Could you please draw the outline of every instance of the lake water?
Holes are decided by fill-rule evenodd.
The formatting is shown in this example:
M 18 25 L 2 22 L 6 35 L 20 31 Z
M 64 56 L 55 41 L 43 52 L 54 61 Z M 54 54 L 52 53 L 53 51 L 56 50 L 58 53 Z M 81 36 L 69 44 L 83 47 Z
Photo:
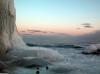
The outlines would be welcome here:
M 40 73 L 38 74 L 100 74 L 100 56 L 98 55 L 99 56 L 93 55 L 84 55 L 80 53 L 84 50 L 79 49 L 69 48 L 60 48 L 54 47 L 53 49 L 58 51 L 59 52 L 63 55 L 64 55 L 65 58 L 64 61 L 57 63 L 55 63 L 55 65 L 49 67 L 49 68 L 47 71 L 45 68 L 41 68 L 40 71 Z M 13 68 L 13 70 L 11 70 L 9 74 L 36 74 L 36 72 L 37 70 L 33 68 L 29 69 L 27 68 L 15 67 L 17 68 Z

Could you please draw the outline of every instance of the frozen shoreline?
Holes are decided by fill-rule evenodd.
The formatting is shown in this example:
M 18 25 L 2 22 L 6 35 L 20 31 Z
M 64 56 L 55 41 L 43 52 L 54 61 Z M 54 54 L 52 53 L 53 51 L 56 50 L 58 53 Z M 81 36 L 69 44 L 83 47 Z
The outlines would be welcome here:
M 54 48 L 54 50 L 56 50 L 60 52 L 65 58 L 64 58 L 65 60 L 61 62 L 57 63 L 55 61 L 55 65 L 50 65 L 48 70 L 44 69 L 46 68 L 44 67 L 40 69 L 40 74 L 67 74 L 65 73 L 70 74 L 99 74 L 100 72 L 99 68 L 100 70 L 100 56 L 94 55 L 85 55 L 81 54 L 81 51 L 84 51 L 82 50 L 76 50 L 72 48 L 67 49 L 65 48 Z M 34 68 L 30 68 L 16 67 L 17 68 L 12 68 L 14 69 L 10 72 L 14 72 L 11 74 L 15 73 L 13 74 L 37 74 L 34 72 L 38 71 Z

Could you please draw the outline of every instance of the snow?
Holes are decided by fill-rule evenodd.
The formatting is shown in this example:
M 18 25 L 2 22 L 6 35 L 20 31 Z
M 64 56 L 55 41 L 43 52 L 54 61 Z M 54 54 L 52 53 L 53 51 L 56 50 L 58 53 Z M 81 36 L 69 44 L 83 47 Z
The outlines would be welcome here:
M 86 46 L 86 48 L 87 50 L 94 51 L 98 49 L 100 49 L 100 44 L 92 44 L 88 46 Z

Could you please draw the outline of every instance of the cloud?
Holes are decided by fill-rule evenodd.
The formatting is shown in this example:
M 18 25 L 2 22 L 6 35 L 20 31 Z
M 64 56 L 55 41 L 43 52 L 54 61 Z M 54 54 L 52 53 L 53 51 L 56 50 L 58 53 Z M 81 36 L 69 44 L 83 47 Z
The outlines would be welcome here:
M 20 31 L 23 32 L 27 32 L 25 31 Z
M 67 35 L 64 33 L 59 33 L 47 31 L 37 30 L 33 30 L 29 29 L 28 28 L 27 33 L 31 33 L 32 34 L 37 33 L 48 34 L 61 35 Z
M 27 30 L 28 32 L 33 33 L 49 33 L 47 31 L 35 30 Z
M 92 28 L 93 27 L 92 24 L 88 23 L 83 23 L 82 25 L 86 28 Z
M 82 28 L 77 28 L 75 29 L 80 30 Z
M 92 28 L 92 26 L 88 25 L 84 26 L 84 27 L 88 28 Z

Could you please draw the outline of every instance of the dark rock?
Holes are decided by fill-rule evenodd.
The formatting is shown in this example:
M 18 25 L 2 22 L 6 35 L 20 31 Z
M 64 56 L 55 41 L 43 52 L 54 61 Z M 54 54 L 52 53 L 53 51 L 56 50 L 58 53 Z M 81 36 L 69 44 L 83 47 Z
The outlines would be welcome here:
M 36 70 L 36 74 L 39 74 L 41 72 L 37 71 Z
M 9 67 L 4 63 L 5 62 L 0 61 L 0 72 L 5 72 L 3 70 Z
M 46 70 L 50 69 L 48 68 L 50 67 L 46 66 Z

